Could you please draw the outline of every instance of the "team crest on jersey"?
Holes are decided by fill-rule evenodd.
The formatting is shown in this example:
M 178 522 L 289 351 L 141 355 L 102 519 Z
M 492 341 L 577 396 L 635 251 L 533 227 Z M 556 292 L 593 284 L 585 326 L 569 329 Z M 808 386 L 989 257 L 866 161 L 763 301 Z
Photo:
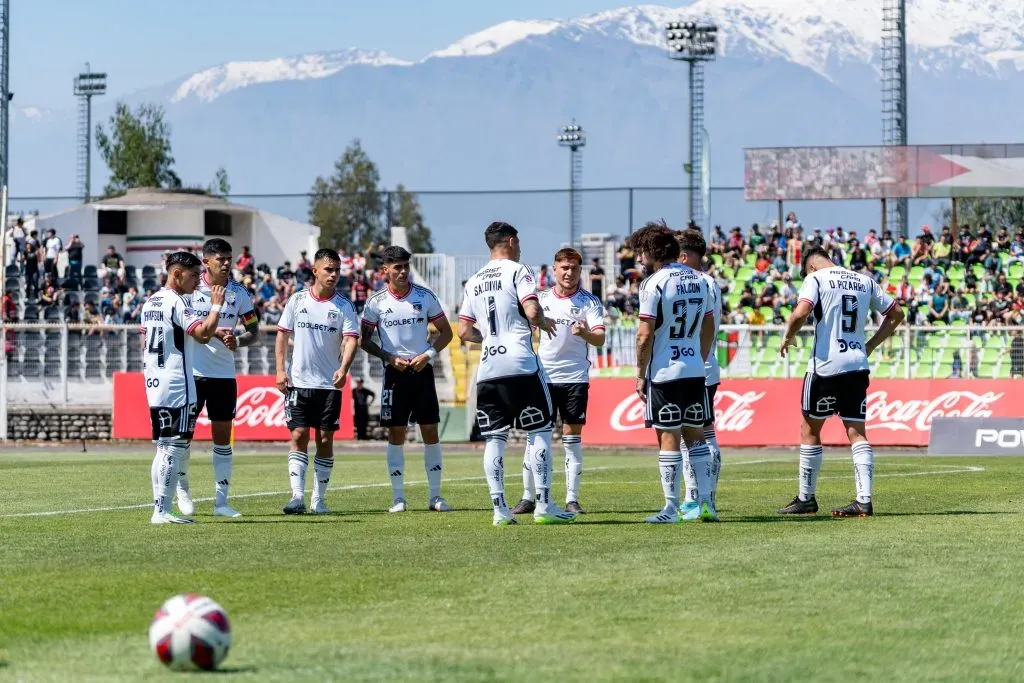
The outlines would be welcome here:
M 236 303 L 236 294 L 233 292 L 228 292 L 225 297 L 226 303 L 230 306 L 234 306 Z
M 581 308 L 577 306 L 574 306 L 570 308 L 570 311 L 573 316 L 578 315 L 581 313 Z
M 422 303 L 418 302 L 413 302 L 412 307 L 415 313 L 421 313 L 423 309 L 423 307 Z
M 327 314 L 328 319 L 331 320 L 338 320 L 339 318 L 339 312 L 336 310 L 329 310 Z

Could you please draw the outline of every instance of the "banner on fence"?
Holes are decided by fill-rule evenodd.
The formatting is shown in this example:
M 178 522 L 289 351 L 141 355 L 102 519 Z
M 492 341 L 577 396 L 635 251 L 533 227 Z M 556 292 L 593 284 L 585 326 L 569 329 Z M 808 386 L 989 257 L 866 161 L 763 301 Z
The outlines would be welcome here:
M 275 388 L 275 377 L 271 375 L 241 375 L 237 377 L 238 393 L 234 426 L 234 437 L 236 441 L 285 441 L 289 439 L 284 412 L 284 396 Z M 114 373 L 113 437 L 120 439 L 150 439 L 152 433 L 143 377 L 142 373 Z M 353 439 L 354 427 L 349 384 L 347 383 L 343 390 L 343 404 L 339 430 L 336 434 L 336 439 Z M 201 440 L 211 439 L 210 424 L 204 407 L 197 421 L 195 438 Z
M 944 417 L 1011 417 L 1019 415 L 1024 399 L 1024 382 L 1009 380 L 878 380 L 872 382 L 868 393 L 867 432 L 872 443 L 881 446 L 928 446 L 933 419 Z M 716 428 L 719 443 L 724 446 L 793 446 L 799 444 L 802 379 L 746 380 L 725 380 L 719 387 L 715 400 Z M 644 428 L 644 405 L 635 393 L 632 379 L 592 379 L 585 439 L 587 443 L 605 445 L 654 444 L 654 432 Z M 837 419 L 830 419 L 823 430 L 823 442 L 828 445 L 846 445 L 848 441 L 842 423 Z
M 937 417 L 933 420 L 928 453 L 938 455 L 995 455 L 1024 456 L 1024 418 L 960 417 Z

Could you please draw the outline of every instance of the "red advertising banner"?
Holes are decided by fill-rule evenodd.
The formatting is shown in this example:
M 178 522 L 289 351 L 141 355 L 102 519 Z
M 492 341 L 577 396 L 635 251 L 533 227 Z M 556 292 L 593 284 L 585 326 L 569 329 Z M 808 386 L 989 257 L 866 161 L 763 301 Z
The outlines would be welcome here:
M 289 439 L 284 412 L 284 396 L 276 389 L 274 375 L 239 375 L 237 379 L 238 393 L 234 426 L 234 437 L 236 441 L 285 441 Z M 114 373 L 113 437 L 120 439 L 151 439 L 152 432 L 143 376 L 141 373 Z M 336 434 L 337 439 L 352 439 L 354 435 L 354 424 L 350 398 L 350 389 L 348 380 L 343 390 L 343 404 L 340 422 L 340 429 Z M 197 420 L 195 438 L 201 440 L 211 439 L 210 425 L 205 408 Z
M 928 446 L 931 419 L 938 417 L 1019 417 L 1024 403 L 1024 382 L 1012 380 L 947 380 L 873 380 L 868 393 L 867 432 L 872 444 L 883 446 Z M 724 446 L 793 446 L 799 444 L 802 379 L 758 380 L 723 380 L 715 399 L 716 429 L 719 443 Z M 627 379 L 592 379 L 585 439 L 587 443 L 605 445 L 655 444 L 654 431 L 644 429 L 644 406 L 634 391 L 634 381 Z M 822 432 L 823 442 L 828 445 L 844 445 L 848 443 L 841 421 L 830 418 Z

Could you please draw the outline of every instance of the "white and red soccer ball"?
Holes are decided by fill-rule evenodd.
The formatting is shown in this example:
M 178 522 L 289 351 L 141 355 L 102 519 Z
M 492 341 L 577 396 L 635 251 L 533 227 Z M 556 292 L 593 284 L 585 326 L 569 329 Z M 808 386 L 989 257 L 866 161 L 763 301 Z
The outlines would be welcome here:
M 230 624 L 225 611 L 218 603 L 207 597 L 194 594 L 175 595 L 167 600 L 155 614 L 149 629 L 149 638 L 151 650 L 162 663 L 172 669 L 181 670 L 189 669 L 212 670 L 217 668 L 226 657 L 231 644 Z

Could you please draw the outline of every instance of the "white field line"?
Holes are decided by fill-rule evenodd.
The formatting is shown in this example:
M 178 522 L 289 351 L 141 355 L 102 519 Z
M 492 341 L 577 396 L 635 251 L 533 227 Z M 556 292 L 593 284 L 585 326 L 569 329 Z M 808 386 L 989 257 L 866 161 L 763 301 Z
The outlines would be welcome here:
M 151 507 L 152 503 L 74 509 L 0 514 L 0 519 L 11 518 L 42 517 L 144 509 Z M 973 473 L 985 471 L 983 466 L 948 466 L 948 469 L 906 473 L 887 473 L 875 474 L 876 478 L 885 477 L 902 477 Z M 340 491 L 390 487 L 390 482 L 365 484 L 353 484 L 329 487 L 329 491 Z M 287 495 L 291 491 L 270 491 L 232 495 L 230 499 L 243 499 Z M 793 477 L 771 478 L 723 479 L 730 483 L 754 483 L 792 481 Z M 732 464 L 729 469 L 748 465 L 783 462 L 791 460 L 777 458 L 743 461 Z M 648 480 L 643 481 L 587 482 L 588 486 L 650 484 Z M 482 481 L 483 476 L 453 478 L 444 480 L 445 484 L 462 484 Z M 642 466 L 632 465 L 616 467 L 610 466 L 587 468 L 585 472 L 631 469 L 637 469 Z M 197 503 L 215 501 L 212 497 L 192 499 Z M 849 478 L 844 476 L 820 476 L 819 480 Z M 409 481 L 408 486 L 425 485 L 426 481 Z M 900 466 L 912 467 L 917 465 L 904 464 Z

